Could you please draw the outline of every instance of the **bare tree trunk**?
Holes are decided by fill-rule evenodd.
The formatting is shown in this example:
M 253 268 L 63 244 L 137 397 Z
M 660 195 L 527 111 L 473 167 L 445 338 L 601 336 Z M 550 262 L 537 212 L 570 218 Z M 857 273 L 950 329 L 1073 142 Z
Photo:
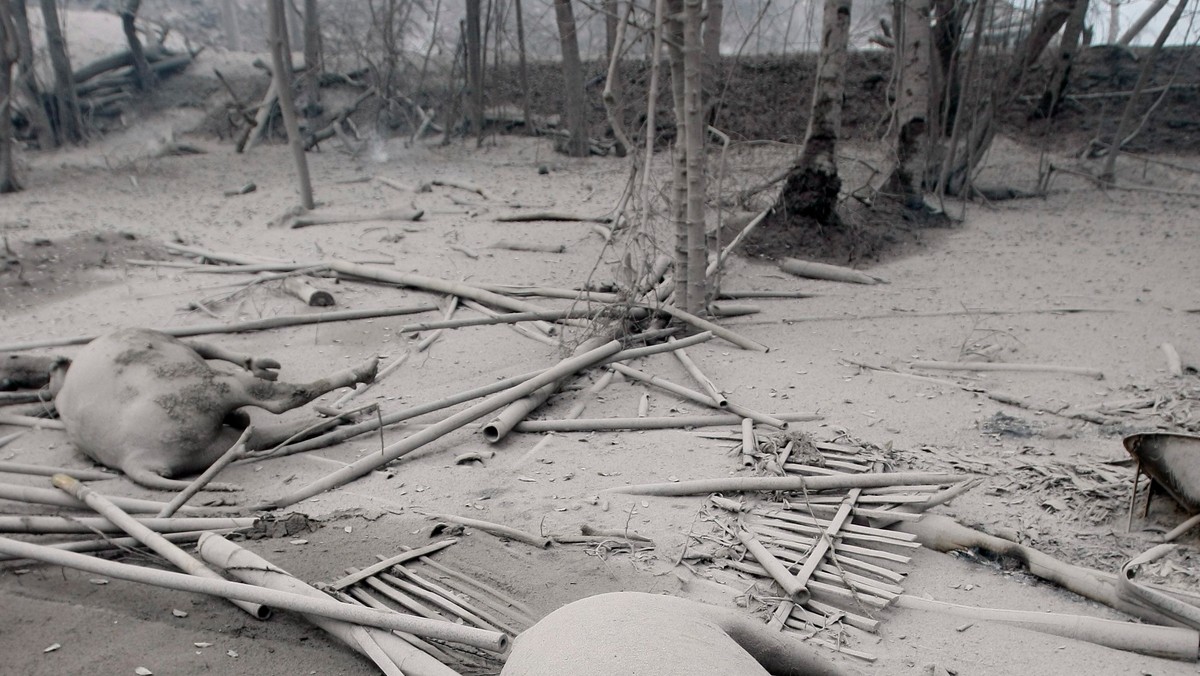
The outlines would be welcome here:
M 305 103 L 303 110 L 306 117 L 313 117 L 321 113 L 320 96 L 320 75 L 323 68 L 323 49 L 317 0 L 305 0 L 304 7 L 304 46 L 305 76 L 304 80 L 305 90 Z
M 605 91 L 605 102 L 608 109 L 608 115 L 615 120 L 612 124 L 615 140 L 614 151 L 617 157 L 625 157 L 628 150 L 621 138 L 624 125 L 623 86 L 624 79 L 620 74 L 620 52 L 623 47 L 623 28 L 620 5 L 620 0 L 605 0 L 604 4 L 606 27 L 606 49 L 607 61 L 616 71 L 616 77 L 609 78 Z
M 155 85 L 157 79 L 153 72 L 150 68 L 136 30 L 136 17 L 140 7 L 140 0 L 124 0 L 120 13 L 123 30 L 128 44 L 133 63 L 136 87 L 141 91 L 147 91 Z
M 701 31 L 701 0 L 684 0 L 684 104 L 686 120 L 684 138 L 687 167 L 687 266 L 688 270 L 686 304 L 678 306 L 693 314 L 703 314 L 706 306 L 706 279 L 707 257 L 705 217 L 706 180 L 705 125 L 702 104 L 702 74 L 705 67 Z
M 1119 39 L 1120 17 L 1120 2 L 1117 0 L 1107 0 L 1109 7 L 1109 21 L 1107 39 L 1107 44 L 1116 44 Z
M 522 95 L 522 105 L 526 131 L 531 134 L 537 134 L 532 115 L 527 69 L 525 37 L 523 18 L 522 0 L 514 0 L 514 5 L 516 16 L 518 47 L 519 78 Z
M 723 0 L 706 0 L 704 8 L 705 12 L 703 28 L 704 76 L 708 93 L 705 102 L 705 119 L 715 125 L 717 113 L 715 109 L 721 97 L 713 94 L 720 91 L 724 84 L 724 74 L 721 69 L 720 45 L 722 36 L 723 8 Z
M 1148 7 L 1120 38 L 1117 43 L 1122 46 L 1128 46 L 1132 41 L 1164 7 L 1168 4 L 1168 0 L 1157 0 L 1149 7 Z
M 221 0 L 221 4 L 220 8 L 222 25 L 225 33 L 226 47 L 232 51 L 241 51 L 243 47 L 242 42 L 238 13 L 238 8 L 235 0 Z
M 1158 58 L 1167 39 L 1178 23 L 1187 4 L 1187 0 L 1180 0 L 1160 32 L 1149 53 L 1143 56 L 1143 64 L 1137 80 L 1120 119 L 1109 148 L 1104 167 L 1099 177 L 1102 182 L 1111 183 L 1115 180 L 1115 166 L 1116 158 L 1125 142 L 1125 136 L 1129 129 L 1137 102 L 1148 81 L 1154 65 Z
M 0 0 L 0 193 L 9 193 L 19 191 L 21 187 L 16 177 L 13 153 L 11 100 L 14 88 L 12 76 L 13 68 L 19 57 L 19 52 L 13 20 L 7 0 Z
M 287 66 L 285 57 L 286 41 L 285 0 L 269 0 L 268 11 L 270 44 L 273 68 L 281 114 L 297 168 L 302 205 L 307 211 L 315 207 L 306 158 L 296 116 L 291 79 L 291 69 Z
M 1056 115 L 1068 87 L 1072 65 L 1078 52 L 1085 24 L 1089 0 L 1077 0 L 1075 8 L 1065 24 L 1060 42 L 1058 59 L 1049 81 L 1040 101 L 1036 114 L 1041 117 L 1050 118 Z
M 683 0 L 667 0 L 664 21 L 664 30 L 670 67 L 676 131 L 673 153 L 673 171 L 671 213 L 671 220 L 674 234 L 673 271 L 676 307 L 689 307 L 688 260 L 686 112 L 685 107 L 684 32 L 682 19 L 683 9 Z
M 821 223 L 835 222 L 837 201 L 841 183 L 837 169 L 835 152 L 840 127 L 851 13 L 851 0 L 825 0 L 821 44 L 809 121 L 801 154 L 790 170 L 775 207 L 775 212 L 786 219 L 802 217 Z
M 482 134 L 483 124 L 482 54 L 481 29 L 481 0 L 466 0 L 466 39 L 465 43 L 466 55 L 466 71 L 467 75 L 471 130 L 477 134 Z
M 60 141 L 80 142 L 83 138 L 83 126 L 70 61 L 66 51 L 66 42 L 62 32 L 57 10 L 56 0 L 40 0 L 40 6 L 44 19 L 47 44 L 56 83 L 55 94 L 57 121 L 57 131 Z
M 561 46 L 564 87 L 565 118 L 570 135 L 567 145 L 567 154 L 572 157 L 586 157 L 589 151 L 585 114 L 585 96 L 575 20 L 570 0 L 554 0 Z
M 302 17 L 300 16 L 298 7 L 294 4 L 294 0 L 285 0 L 284 5 L 285 23 L 284 44 L 289 46 L 289 64 L 291 60 L 290 54 L 292 46 L 302 46 L 302 42 L 304 35 L 302 26 L 303 22 Z
M 28 20 L 26 3 L 22 0 L 11 3 L 11 27 L 17 47 L 17 73 L 16 84 L 11 89 L 19 89 L 29 102 L 28 114 L 32 130 L 41 149 L 53 148 L 56 144 L 53 130 L 36 76 L 31 33 Z
M 454 55 L 449 72 L 449 83 L 447 89 L 449 96 L 449 111 L 441 145 L 448 145 L 451 141 L 454 130 L 461 118 L 460 112 L 463 99 L 463 88 L 457 87 L 457 79 L 459 64 L 465 61 L 466 30 L 465 21 L 459 21 L 460 32 Z
M 897 122 L 895 165 L 883 188 L 885 192 L 900 199 L 910 208 L 918 208 L 924 204 L 922 188 L 927 151 L 929 126 L 931 33 L 929 12 L 930 0 L 898 0 L 902 5 L 899 26 L 897 61 L 899 68 L 896 100 Z

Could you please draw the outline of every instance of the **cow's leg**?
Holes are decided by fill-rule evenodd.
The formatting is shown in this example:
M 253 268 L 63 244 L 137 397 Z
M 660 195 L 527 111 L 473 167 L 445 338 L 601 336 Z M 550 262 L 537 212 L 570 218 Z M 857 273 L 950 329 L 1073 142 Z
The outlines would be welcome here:
M 282 413 L 308 403 L 322 395 L 336 389 L 373 381 L 378 365 L 378 358 L 372 358 L 357 367 L 340 371 L 327 377 L 305 384 L 295 384 L 283 382 L 269 382 L 244 373 L 232 374 L 221 378 L 233 386 L 229 403 L 234 406 L 257 406 L 273 413 Z
M 270 358 L 257 358 L 249 355 L 228 350 L 222 347 L 199 341 L 181 341 L 204 359 L 225 361 L 239 366 L 249 371 L 259 378 L 273 381 L 277 379 L 278 375 L 276 371 L 281 366 L 279 362 Z

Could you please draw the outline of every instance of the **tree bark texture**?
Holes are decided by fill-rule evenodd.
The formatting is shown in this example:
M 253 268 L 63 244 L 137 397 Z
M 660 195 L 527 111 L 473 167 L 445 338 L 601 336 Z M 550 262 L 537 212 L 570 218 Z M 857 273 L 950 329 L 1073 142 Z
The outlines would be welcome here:
M 49 149 L 56 145 L 53 128 L 46 110 L 45 104 L 36 75 L 31 34 L 25 1 L 10 2 L 11 16 L 10 26 L 17 46 L 17 71 L 15 83 L 11 87 L 11 91 L 19 91 L 28 101 L 28 114 L 32 131 L 40 149 Z
M 621 17 L 620 0 L 604 0 L 606 36 L 606 62 L 616 70 L 615 77 L 606 81 L 605 100 L 609 116 L 614 120 L 611 124 L 615 138 L 614 153 L 617 157 L 625 157 L 628 151 L 625 143 L 621 140 L 622 132 L 617 128 L 624 129 L 624 108 L 623 85 L 624 79 L 621 75 L 620 60 L 620 53 L 623 47 L 624 22 L 627 17 Z
M 305 73 L 304 81 L 305 99 L 304 111 L 306 116 L 314 116 L 320 113 L 320 74 L 323 68 L 323 44 L 321 33 L 318 4 L 316 0 L 304 0 L 304 47 Z
M 518 64 L 519 76 L 522 98 L 522 104 L 525 128 L 529 134 L 537 133 L 532 116 L 528 78 L 522 0 L 514 0 L 514 9 L 516 16 L 516 22 L 518 45 Z
M 269 0 L 268 10 L 269 32 L 273 71 L 281 113 L 297 169 L 302 206 L 308 211 L 315 207 L 307 163 L 296 115 L 291 79 L 292 70 L 287 67 L 285 58 L 286 40 L 285 0 Z
M 157 79 L 150 67 L 136 30 L 136 19 L 140 6 L 140 0 L 125 0 L 120 11 L 120 15 L 124 34 L 128 43 L 131 57 L 133 62 L 136 87 L 140 91 L 147 91 L 155 85 Z
M 465 54 L 471 131 L 482 135 L 484 114 L 482 78 L 483 80 L 481 17 L 481 0 L 466 0 L 466 29 Z
M 673 171 L 671 213 L 671 223 L 674 234 L 673 259 L 674 263 L 673 270 L 675 301 L 677 307 L 688 307 L 688 272 L 687 184 L 686 119 L 684 81 L 684 31 L 682 18 L 683 10 L 683 0 L 666 0 L 666 15 L 664 19 L 664 31 L 670 69 L 676 132 L 673 153 Z
M 70 62 L 66 49 L 66 43 L 58 16 L 56 0 L 40 0 L 40 6 L 44 21 L 48 49 L 56 83 L 55 94 L 57 133 L 60 142 L 79 142 L 83 140 L 83 126 Z
M 790 170 L 775 208 L 785 219 L 800 216 L 822 223 L 835 221 L 837 201 L 841 183 L 837 170 L 835 152 L 840 128 L 851 11 L 851 0 L 826 0 L 824 4 L 821 42 L 809 121 L 801 154 Z
M 706 306 L 706 279 L 707 257 L 705 215 L 706 182 L 705 125 L 702 100 L 702 78 L 704 59 L 701 29 L 702 0 L 684 0 L 684 80 L 685 136 L 687 180 L 687 289 L 686 304 L 676 304 L 692 314 L 703 314 Z
M 1058 111 L 1069 84 L 1071 69 L 1075 58 L 1079 50 L 1089 4 L 1088 0 L 1077 0 L 1076 6 L 1065 24 L 1059 47 L 1057 60 L 1046 89 L 1043 94 L 1036 112 L 1037 117 L 1052 118 Z
M 565 110 L 565 118 L 570 136 L 567 145 L 568 155 L 572 157 L 584 157 L 588 155 L 589 148 L 585 116 L 585 94 L 583 84 L 582 65 L 580 59 L 575 19 L 570 0 L 554 0 L 556 16 L 561 44 L 564 87 L 563 93 Z
M 13 132 L 11 104 L 14 85 L 12 76 L 13 68 L 19 59 L 19 52 L 12 15 L 7 0 L 0 0 L 0 194 L 15 192 L 21 189 L 15 173 L 12 137 Z
M 927 150 L 929 125 L 931 34 L 929 13 L 931 6 L 929 0 L 898 0 L 902 5 L 897 61 L 899 68 L 896 102 L 897 112 L 895 150 L 895 165 L 884 186 L 884 191 L 902 200 L 907 206 L 915 208 L 923 204 L 922 188 Z

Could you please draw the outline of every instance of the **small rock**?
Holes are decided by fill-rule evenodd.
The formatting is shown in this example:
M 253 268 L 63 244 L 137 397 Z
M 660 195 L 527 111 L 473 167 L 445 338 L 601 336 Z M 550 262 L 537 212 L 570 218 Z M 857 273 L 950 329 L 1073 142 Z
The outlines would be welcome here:
M 188 614 L 186 611 L 179 609 L 173 609 L 172 612 L 173 615 L 178 618 L 184 618 L 188 616 Z

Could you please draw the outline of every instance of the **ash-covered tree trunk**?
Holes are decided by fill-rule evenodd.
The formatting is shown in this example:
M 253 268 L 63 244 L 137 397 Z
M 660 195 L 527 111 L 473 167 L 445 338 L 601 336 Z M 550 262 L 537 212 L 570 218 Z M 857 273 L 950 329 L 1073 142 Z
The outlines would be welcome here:
M 897 59 L 899 73 L 897 78 L 895 155 L 894 166 L 883 187 L 885 193 L 904 202 L 909 208 L 918 208 L 924 204 L 922 189 L 927 156 L 931 83 L 931 49 L 930 0 L 897 0 L 901 3 Z
M 36 76 L 31 33 L 28 18 L 26 5 L 23 0 L 18 0 L 10 3 L 11 15 L 10 27 L 17 46 L 17 74 L 11 89 L 15 91 L 19 90 L 28 101 L 29 106 L 27 112 L 32 130 L 40 149 L 49 149 L 56 145 L 53 130 Z
M 1075 7 L 1065 23 L 1059 45 L 1057 62 L 1035 113 L 1040 117 L 1052 117 L 1056 115 L 1068 87 L 1072 65 L 1078 52 L 1085 24 L 1089 4 L 1088 0 L 1077 0 Z
M 285 0 L 269 0 L 268 11 L 269 38 L 271 51 L 273 75 L 275 81 L 281 114 L 297 169 L 302 205 L 307 211 L 315 207 L 307 163 L 296 117 L 291 78 L 292 69 L 288 66 L 285 54 L 287 47 L 287 28 L 285 16 Z
M 62 32 L 57 9 L 56 0 L 40 0 L 40 7 L 44 20 L 48 49 L 55 79 L 55 93 L 57 132 L 60 141 L 80 142 L 83 138 L 83 127 L 71 65 L 66 49 L 66 42 Z
M 12 138 L 12 113 L 11 106 L 13 87 L 12 73 L 19 56 L 19 52 L 12 17 L 7 0 L 1 0 L 0 5 L 0 193 L 18 192 L 21 188 L 15 173 Z
M 483 129 L 483 79 L 481 17 L 481 0 L 466 0 L 466 14 L 465 57 L 468 88 L 469 116 L 472 131 L 481 136 Z
M 702 0 L 684 0 L 684 44 L 684 109 L 685 117 L 684 138 L 687 179 L 687 284 L 686 302 L 677 301 L 677 306 L 693 314 L 703 314 L 707 302 L 706 276 L 707 258 L 705 212 L 706 184 L 705 124 L 702 99 L 704 57 L 701 30 Z
M 140 7 L 140 0 L 125 0 L 120 11 L 123 30 L 128 44 L 133 63 L 136 87 L 141 91 L 147 91 L 156 84 L 156 78 L 149 65 L 136 30 L 136 17 Z
M 570 135 L 566 147 L 568 155 L 574 157 L 586 157 L 589 152 L 585 113 L 585 96 L 575 20 L 570 0 L 554 0 L 554 4 L 560 39 L 564 88 L 563 93 L 567 128 Z
M 620 75 L 620 52 L 623 47 L 621 43 L 624 32 L 617 27 L 623 20 L 621 16 L 620 0 L 604 0 L 606 36 L 606 62 L 611 66 L 615 63 L 616 77 L 609 80 L 606 86 L 606 105 L 611 108 L 609 115 L 616 120 L 616 125 L 624 125 L 623 85 L 624 79 Z M 614 152 L 617 157 L 625 157 L 628 151 L 615 127 L 613 131 L 615 139 Z M 611 94 L 611 105 L 608 98 Z
M 836 219 L 836 206 L 841 184 L 837 169 L 835 155 L 841 120 L 842 103 L 844 95 L 844 77 L 851 16 L 851 0 L 826 0 L 824 4 L 821 45 L 809 121 L 801 154 L 790 169 L 774 209 L 784 223 L 799 216 L 822 223 L 830 223 Z
M 537 133 L 533 120 L 530 99 L 530 93 L 528 79 L 526 49 L 522 0 L 514 0 L 514 7 L 516 22 L 518 45 L 518 61 L 519 79 L 522 97 L 522 105 L 525 128 L 529 134 Z
M 323 66 L 323 43 L 321 35 L 319 12 L 316 0 L 304 0 L 304 57 L 305 65 L 304 88 L 304 114 L 309 117 L 315 116 L 321 113 L 320 96 L 320 76 Z
M 666 0 L 663 29 L 670 69 L 673 106 L 676 128 L 672 157 L 673 170 L 672 176 L 671 222 L 673 234 L 673 275 L 676 306 L 686 308 L 689 302 L 688 287 L 687 168 L 685 91 L 684 86 L 685 73 L 684 56 L 683 0 Z

